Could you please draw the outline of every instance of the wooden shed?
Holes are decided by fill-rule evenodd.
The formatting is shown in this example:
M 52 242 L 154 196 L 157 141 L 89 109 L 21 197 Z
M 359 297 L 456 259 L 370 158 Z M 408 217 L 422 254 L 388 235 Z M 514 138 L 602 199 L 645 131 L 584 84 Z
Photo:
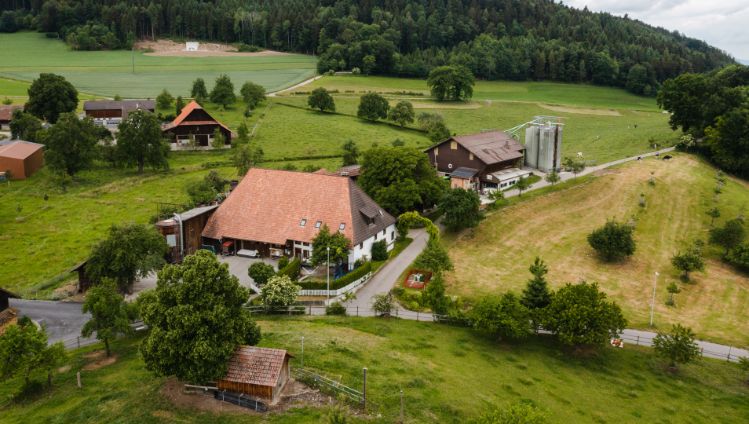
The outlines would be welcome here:
M 0 312 L 4 311 L 10 307 L 9 303 L 9 299 L 12 298 L 18 298 L 20 297 L 4 289 L 0 288 Z
M 209 205 L 195 208 L 179 214 L 175 214 L 174 217 L 160 221 L 155 224 L 157 229 L 165 238 L 170 248 L 169 256 L 172 262 L 181 262 L 185 257 L 194 253 L 202 247 L 202 239 L 201 235 L 208 220 L 219 205 Z
M 290 377 L 289 360 L 292 356 L 285 350 L 250 346 L 240 346 L 229 360 L 227 373 L 225 378 L 217 382 L 217 387 L 221 390 L 244 394 L 269 401 L 272 405 L 278 401 L 283 390 Z
M 42 144 L 35 143 L 24 141 L 16 140 L 7 142 L 0 142 L 0 172 L 10 172 L 11 179 L 25 179 L 29 177 L 41 168 L 44 163 L 44 152 Z

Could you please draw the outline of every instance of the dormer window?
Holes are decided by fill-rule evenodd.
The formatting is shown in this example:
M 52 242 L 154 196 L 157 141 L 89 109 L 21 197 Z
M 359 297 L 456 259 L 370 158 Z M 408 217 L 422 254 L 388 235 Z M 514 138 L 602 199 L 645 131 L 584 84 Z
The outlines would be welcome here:
M 345 228 L 345 223 L 341 223 L 339 226 L 339 231 L 343 231 Z
M 319 229 L 321 226 L 322 222 L 320 221 L 316 221 L 315 226 L 316 229 Z
M 302 218 L 299 225 L 302 227 L 304 227 L 306 224 L 307 220 L 304 218 Z

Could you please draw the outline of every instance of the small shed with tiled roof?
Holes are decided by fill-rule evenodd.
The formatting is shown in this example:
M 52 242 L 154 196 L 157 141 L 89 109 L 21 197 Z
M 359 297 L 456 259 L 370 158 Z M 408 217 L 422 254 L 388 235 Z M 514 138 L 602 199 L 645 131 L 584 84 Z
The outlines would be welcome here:
M 290 378 L 289 360 L 292 356 L 286 350 L 248 346 L 240 346 L 229 360 L 226 376 L 217 382 L 217 387 L 221 390 L 245 394 L 255 397 L 265 399 L 273 403 L 277 402 L 286 384 Z
M 205 147 L 211 147 L 214 134 L 216 130 L 220 131 L 224 137 L 225 145 L 229 146 L 234 135 L 228 127 L 214 118 L 199 104 L 193 100 L 184 107 L 179 115 L 172 122 L 167 124 L 162 127 L 163 134 L 174 144 L 178 146 L 184 146 L 189 145 L 190 139 L 194 138 L 198 146 Z

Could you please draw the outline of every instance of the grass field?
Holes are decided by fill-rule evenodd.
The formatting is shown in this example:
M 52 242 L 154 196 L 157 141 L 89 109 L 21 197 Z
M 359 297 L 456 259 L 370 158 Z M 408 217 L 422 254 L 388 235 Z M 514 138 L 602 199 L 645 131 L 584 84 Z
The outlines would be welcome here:
M 292 368 L 300 363 L 299 339 L 305 335 L 305 365 L 355 388 L 361 387 L 361 369 L 368 366 L 368 397 L 371 414 L 366 419 L 350 417 L 350 422 L 393 423 L 398 417 L 400 389 L 404 391 L 406 423 L 463 423 L 494 405 L 502 406 L 523 400 L 532 402 L 544 410 L 550 423 L 677 422 L 708 423 L 746 422 L 749 418 L 748 387 L 742 384 L 736 365 L 706 359 L 684 367 L 676 375 L 665 371 L 662 363 L 645 348 L 605 349 L 596 357 L 584 359 L 575 358 L 564 352 L 550 340 L 533 339 L 517 344 L 499 344 L 467 329 L 408 321 L 356 318 L 299 318 L 262 319 L 263 346 L 287 348 L 293 355 Z M 150 375 L 136 351 L 137 339 L 118 341 L 113 348 L 119 357 L 117 363 L 92 371 L 82 371 L 83 389 L 75 388 L 75 374 L 86 362 L 82 352 L 75 353 L 69 369 L 57 376 L 54 390 L 37 400 L 16 404 L 5 400 L 18 388 L 18 381 L 14 380 L 0 386 L 0 405 L 3 423 L 37 422 L 76 423 L 95 423 L 105 415 L 110 422 L 124 423 L 191 422 L 248 423 L 325 423 L 327 408 L 308 408 L 260 417 L 249 414 L 224 413 L 217 415 L 173 405 L 160 392 L 165 380 Z
M 679 155 L 669 162 L 654 159 L 631 163 L 612 169 L 571 188 L 526 200 L 491 214 L 474 230 L 446 238 L 456 269 L 448 275 L 448 292 L 471 298 L 484 294 L 521 289 L 529 277 L 528 266 L 538 254 L 550 267 L 549 279 L 554 287 L 582 280 L 595 281 L 621 305 L 633 328 L 647 328 L 654 272 L 660 272 L 655 313 L 656 324 L 663 329 L 676 322 L 692 327 L 701 338 L 745 346 L 749 344 L 746 323 L 749 319 L 749 278 L 720 262 L 718 252 L 710 247 L 705 273 L 695 273 L 692 284 L 681 284 L 682 292 L 676 296 L 676 307 L 665 306 L 667 284 L 678 279 L 678 273 L 670 264 L 671 255 L 698 239 L 706 240 L 710 219 L 704 212 L 712 206 L 715 169 L 690 155 Z M 599 261 L 585 239 L 588 234 L 611 218 L 636 222 L 635 236 L 637 249 L 633 257 L 622 263 L 606 264 Z M 745 182 L 731 180 L 719 197 L 718 206 L 723 215 L 721 221 L 735 217 L 744 206 L 749 204 L 749 187 Z M 646 208 L 640 208 L 637 201 L 641 193 L 646 196 Z M 652 171 L 656 181 L 654 188 L 647 183 Z
M 119 51 L 72 51 L 61 41 L 46 38 L 42 33 L 23 32 L 12 34 L 0 34 L 0 43 L 4 57 L 13 59 L 0 62 L 0 76 L 30 81 L 43 72 L 51 72 L 65 76 L 80 91 L 106 96 L 120 95 L 124 97 L 155 97 L 164 87 L 174 95 L 189 95 L 192 81 L 198 77 L 204 78 L 210 88 L 217 76 L 224 73 L 229 75 L 238 90 L 242 83 L 249 80 L 262 85 L 269 91 L 275 91 L 292 85 L 313 76 L 316 71 L 316 57 L 295 54 L 258 57 L 187 57 L 147 56 L 143 52 Z
M 186 152 L 174 154 L 170 160 L 171 170 L 164 172 L 147 171 L 139 176 L 134 170 L 112 169 L 102 167 L 81 173 L 70 189 L 63 194 L 46 168 L 29 179 L 0 185 L 0 264 L 0 279 L 4 288 L 17 292 L 25 297 L 54 297 L 52 291 L 64 283 L 70 268 L 87 257 L 93 244 L 105 236 L 108 226 L 117 223 L 132 222 L 145 223 L 156 214 L 157 203 L 185 203 L 188 199 L 184 189 L 187 183 L 201 178 L 209 171 L 201 165 L 212 162 L 228 163 L 230 152 Z M 280 167 L 290 163 L 301 169 L 307 165 L 336 169 L 340 160 L 321 160 L 268 163 L 268 167 Z M 231 165 L 214 168 L 227 178 L 236 178 L 236 171 Z

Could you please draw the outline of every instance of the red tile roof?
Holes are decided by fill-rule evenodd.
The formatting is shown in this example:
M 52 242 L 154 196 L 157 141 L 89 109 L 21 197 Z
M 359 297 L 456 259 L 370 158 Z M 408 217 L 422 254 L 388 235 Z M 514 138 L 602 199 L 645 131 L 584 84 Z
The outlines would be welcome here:
M 17 159 L 26 159 L 37 151 L 43 148 L 42 144 L 18 140 L 5 143 L 6 144 L 0 144 L 0 157 L 3 157 Z
M 223 380 L 229 382 L 275 387 L 277 383 L 282 370 L 286 357 L 290 356 L 286 350 L 278 349 L 264 348 L 249 346 L 240 346 L 229 360 L 227 373 Z
M 395 219 L 372 200 L 350 178 L 322 174 L 252 168 L 208 221 L 202 235 L 214 239 L 237 239 L 283 245 L 289 240 L 311 242 L 320 229 L 315 225 L 319 221 L 328 226 L 332 232 L 340 231 L 354 244 L 358 244 L 395 223 Z M 369 224 L 367 215 L 374 215 L 374 223 Z

